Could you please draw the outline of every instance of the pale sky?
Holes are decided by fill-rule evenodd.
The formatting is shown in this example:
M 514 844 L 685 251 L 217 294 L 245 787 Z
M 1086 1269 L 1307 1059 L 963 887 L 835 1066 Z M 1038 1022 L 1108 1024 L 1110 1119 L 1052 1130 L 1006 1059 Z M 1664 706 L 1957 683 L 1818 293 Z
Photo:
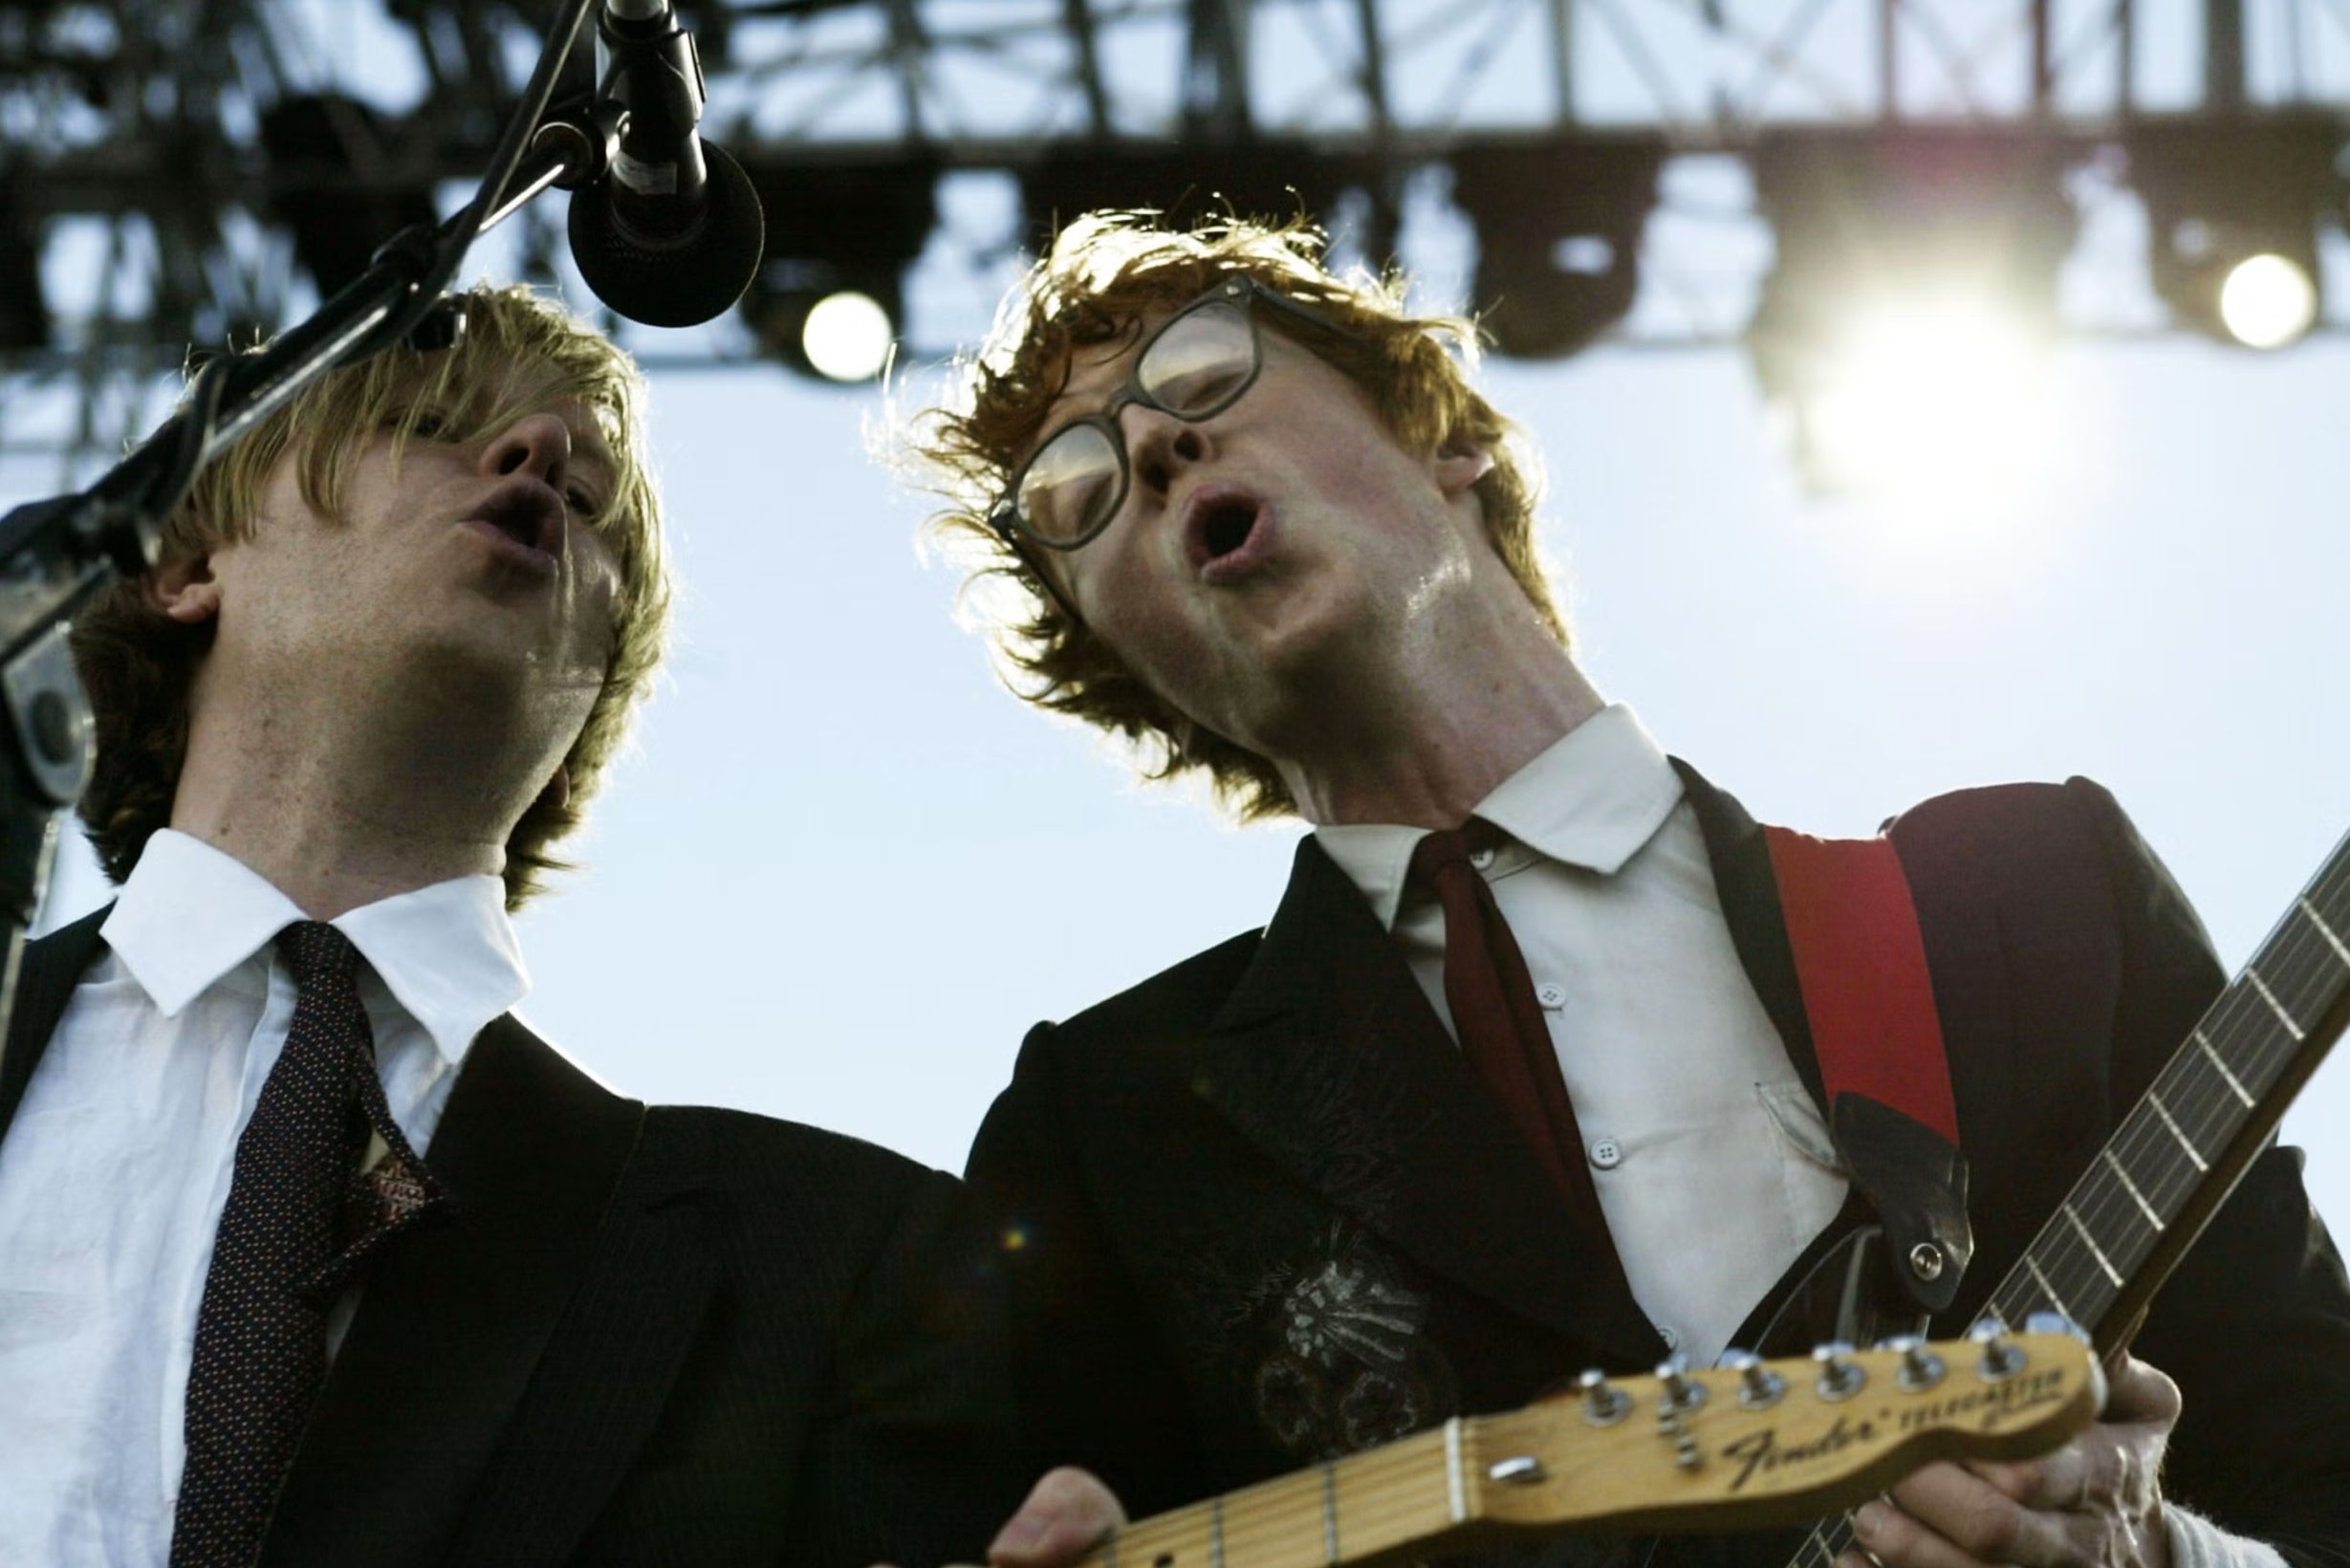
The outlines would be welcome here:
M 1857 834 L 1930 793 L 1978 783 L 2087 773 L 2110 785 L 2197 902 L 2227 962 L 2240 964 L 2350 822 L 2349 752 L 2334 681 L 2350 664 L 2341 585 L 2350 579 L 2350 442 L 2343 439 L 2350 342 L 2333 338 L 2266 359 L 2177 339 L 2065 349 L 2056 367 L 2057 458 L 2016 503 L 1919 522 L 1886 509 L 1804 501 L 1773 437 L 1739 357 L 1601 351 L 1560 366 L 1493 365 L 1490 388 L 1546 448 L 1554 480 L 1544 541 L 1567 573 L 1580 645 L 1602 688 L 1764 817 L 1823 834 Z M 1065 1015 L 1272 913 L 1297 830 L 1228 828 L 1206 804 L 1137 786 L 1087 733 L 1029 712 L 991 680 L 978 640 L 952 625 L 953 574 L 916 559 L 920 506 L 860 454 L 878 395 L 816 389 L 775 372 L 658 375 L 654 426 L 685 590 L 671 672 L 581 846 L 589 865 L 521 922 L 535 986 L 526 1014 L 609 1082 L 646 1099 L 728 1103 L 847 1130 L 952 1170 L 1033 1022 Z M 2311 1151 L 2321 1208 L 2350 1214 L 2350 1069 L 2324 1069 L 2287 1125 Z M 98 892 L 88 872 L 67 878 L 59 904 L 84 907 Z
M 2263 358 L 2180 337 L 2061 347 L 2044 398 L 2017 408 L 2043 459 L 1999 490 L 1963 460 L 1903 501 L 1821 503 L 1802 494 L 1739 352 L 1602 349 L 1563 364 L 1492 364 L 1488 386 L 1546 453 L 1553 481 L 1542 538 L 1564 574 L 1582 656 L 1604 690 L 1762 817 L 1820 834 L 1857 834 L 1936 791 L 2085 773 L 2111 787 L 2201 907 L 2224 959 L 2240 964 L 2350 823 L 2350 746 L 2334 683 L 2350 664 L 2350 338 L 2339 335 Z M 979 640 L 953 625 L 954 575 L 916 558 L 923 506 L 863 455 L 881 400 L 757 368 L 656 371 L 653 429 L 685 590 L 670 672 L 578 849 L 590 866 L 523 917 L 533 1023 L 613 1085 L 650 1100 L 727 1103 L 849 1131 L 953 1170 L 1032 1023 L 1066 1015 L 1272 914 L 1298 829 L 1226 827 L 1204 802 L 1140 787 L 1089 733 L 1029 712 L 992 680 Z M 1724 171 L 1694 168 L 1650 236 L 1676 277 L 1641 309 L 1717 290 L 1733 332 L 1769 248 L 1756 228 L 1708 220 Z M 2068 311 L 2117 327 L 2153 320 L 2128 214 L 2107 204 L 2066 278 Z M 2286 1128 L 2309 1149 L 2320 1209 L 2350 1216 L 2350 1067 L 2326 1068 Z M 1011 261 L 977 279 L 931 276 L 915 292 L 917 340 L 943 349 L 975 334 Z M 1458 296 L 1462 236 L 1430 220 L 1405 236 L 1437 301 Z M 391 81 L 406 67 L 382 36 L 362 50 L 336 9 L 318 47 L 347 46 L 346 73 Z M 51 920 L 90 907 L 104 892 L 85 857 L 59 881 Z M 2332 285 L 2350 299 L 2350 268 L 2337 244 Z M 917 365 L 900 394 L 918 403 L 929 383 Z

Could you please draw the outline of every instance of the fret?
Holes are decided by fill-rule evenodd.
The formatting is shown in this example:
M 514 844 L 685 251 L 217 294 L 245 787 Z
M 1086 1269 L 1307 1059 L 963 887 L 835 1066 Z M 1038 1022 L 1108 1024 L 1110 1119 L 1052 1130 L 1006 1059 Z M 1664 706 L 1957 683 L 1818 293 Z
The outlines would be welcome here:
M 1325 1562 L 1333 1568 L 1341 1561 L 1337 1503 L 1337 1473 L 1335 1464 L 1326 1462 L 1320 1467 L 1322 1475 L 1323 1521 Z
M 2298 900 L 2298 906 L 2331 947 L 2337 957 L 2346 968 L 2350 968 L 2350 947 L 2320 914 L 2310 899 L 2305 896 Z
M 2149 1224 L 2158 1233 L 2165 1229 L 2165 1222 L 2144 1197 L 2114 1152 L 2109 1143 L 2101 1152 L 2103 1159 L 2124 1190 L 2143 1213 Z
M 2255 968 L 2248 966 L 2243 973 L 2283 1025 L 2296 1043 L 2305 1038 L 2305 1032 L 2278 1001 Z
M 1210 1568 L 1225 1568 L 1226 1555 L 1224 1518 L 1225 1499 L 1221 1494 L 1210 1500 L 1210 1542 L 1209 1549 Z
M 2061 1210 L 2100 1267 L 2118 1290 L 2124 1284 L 2123 1277 L 2115 1268 L 2081 1219 L 2074 1205 L 2068 1200 L 2061 1205 Z
M 2209 1172 L 2209 1165 L 2178 1124 L 2157 1092 L 2149 1091 L 2143 1102 L 2151 1107 L 2187 1154 L 2199 1172 Z
M 2075 1314 L 2050 1280 L 2032 1252 L 2026 1252 L 2023 1261 L 2050 1306 L 2068 1318 L 2074 1318 Z
M 2256 1102 L 2253 1097 L 2216 1052 L 2203 1030 L 2198 1028 L 2190 1037 L 2247 1110 L 2253 1108 Z M 2262 987 L 2262 995 L 2267 995 L 2266 988 Z
M 1458 1524 L 1468 1520 L 1467 1493 L 1462 1447 L 1463 1419 L 1455 1415 L 1447 1422 L 1444 1428 L 1449 1511 L 1451 1522 Z

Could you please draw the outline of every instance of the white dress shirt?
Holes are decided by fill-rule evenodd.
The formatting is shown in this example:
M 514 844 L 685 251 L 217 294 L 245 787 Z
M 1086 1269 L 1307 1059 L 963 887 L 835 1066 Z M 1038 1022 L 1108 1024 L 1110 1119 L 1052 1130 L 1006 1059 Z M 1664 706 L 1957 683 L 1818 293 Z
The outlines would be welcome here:
M 184 1406 L 197 1316 L 238 1140 L 283 1046 L 296 997 L 272 939 L 303 913 L 257 873 L 198 839 L 167 830 L 154 836 L 101 929 L 108 950 L 75 990 L 0 1148 L 0 1563 L 65 1568 L 163 1565 L 184 1462 Z M 474 875 L 385 899 L 334 920 L 366 961 L 358 975 L 390 1113 L 416 1149 L 426 1151 L 471 1038 L 529 990 L 497 877 Z M 333 1325 L 337 1339 L 353 1304 L 346 1297 Z
M 1568 733 L 1479 802 L 1474 815 L 1510 836 L 1498 851 L 1476 857 L 1529 966 L 1574 1106 L 1599 1198 L 1635 1298 L 1669 1344 L 1702 1366 L 1717 1357 L 1753 1306 L 1840 1208 L 1847 1190 L 1822 1121 L 1738 959 L 1721 907 L 1703 837 L 1678 773 L 1628 708 L 1613 705 Z M 1393 931 L 1418 981 L 1450 1031 L 1443 979 L 1444 912 L 1432 897 L 1403 897 L 1411 855 L 1425 829 L 1347 824 L 1316 829 L 1318 839 Z

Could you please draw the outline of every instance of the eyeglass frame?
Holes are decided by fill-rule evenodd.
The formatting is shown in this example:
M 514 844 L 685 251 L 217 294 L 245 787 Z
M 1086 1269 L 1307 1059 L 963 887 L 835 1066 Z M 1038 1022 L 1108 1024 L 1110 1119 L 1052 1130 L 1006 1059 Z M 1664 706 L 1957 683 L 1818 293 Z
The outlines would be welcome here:
M 1128 376 L 1099 411 L 1062 422 L 1012 472 L 1004 499 L 990 516 L 990 527 L 1017 553 L 1030 543 L 1065 554 L 1080 549 L 1109 531 L 1131 488 L 1131 459 L 1118 417 L 1128 405 L 1140 404 L 1189 425 L 1201 423 L 1230 409 L 1253 387 L 1264 367 L 1263 340 L 1253 309 L 1260 300 L 1323 332 L 1359 341 L 1362 335 L 1320 310 L 1293 299 L 1249 273 L 1233 273 L 1168 316 L 1138 345 Z M 1186 414 L 1161 404 L 1140 382 L 1142 365 L 1162 337 L 1186 316 L 1218 302 L 1237 307 L 1250 335 L 1251 364 L 1247 375 L 1227 397 L 1198 413 Z M 1056 542 L 1031 529 L 1021 518 L 1018 498 L 1026 472 L 1054 442 L 1079 425 L 1091 425 L 1103 432 L 1119 461 L 1119 481 L 1102 521 L 1075 539 Z M 1072 608 L 1038 563 L 1030 563 L 1056 601 L 1074 615 Z

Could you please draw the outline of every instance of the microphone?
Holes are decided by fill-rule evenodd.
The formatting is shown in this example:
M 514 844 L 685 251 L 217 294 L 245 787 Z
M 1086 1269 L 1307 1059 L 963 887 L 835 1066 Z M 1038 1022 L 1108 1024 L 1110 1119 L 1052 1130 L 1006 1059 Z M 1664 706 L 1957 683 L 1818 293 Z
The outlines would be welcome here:
M 567 228 L 575 261 L 591 290 L 612 310 L 638 322 L 665 327 L 696 325 L 721 315 L 741 296 L 759 269 L 764 244 L 764 216 L 755 189 L 737 161 L 696 135 L 707 95 L 698 54 L 667 0 L 602 0 L 598 22 L 600 98 L 626 111 L 607 178 L 572 195 Z

